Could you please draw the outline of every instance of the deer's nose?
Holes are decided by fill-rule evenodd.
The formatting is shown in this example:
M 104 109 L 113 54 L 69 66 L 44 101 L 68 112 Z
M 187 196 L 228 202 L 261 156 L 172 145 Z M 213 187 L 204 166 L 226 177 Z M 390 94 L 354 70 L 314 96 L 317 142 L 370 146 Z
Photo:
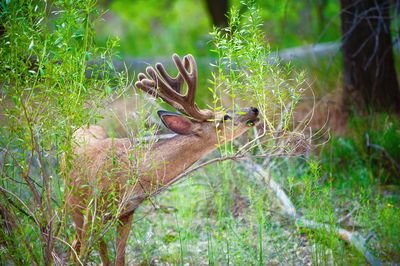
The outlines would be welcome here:
M 255 115 L 257 116 L 259 114 L 259 110 L 258 109 L 254 107 L 250 107 L 250 109 L 254 114 Z

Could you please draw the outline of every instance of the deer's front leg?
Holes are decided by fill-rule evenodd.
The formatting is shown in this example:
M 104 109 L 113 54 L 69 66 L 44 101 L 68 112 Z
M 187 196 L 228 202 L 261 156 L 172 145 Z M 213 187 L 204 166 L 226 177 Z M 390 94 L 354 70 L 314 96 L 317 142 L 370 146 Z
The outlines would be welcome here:
M 125 254 L 126 246 L 130 231 L 132 223 L 133 214 L 128 215 L 121 218 L 120 219 L 120 223 L 117 228 L 117 241 L 116 264 L 117 266 L 121 266 L 125 265 Z
M 110 261 L 109 261 L 107 245 L 103 238 L 101 239 L 99 243 L 99 251 L 101 259 L 103 266 L 108 266 L 110 265 Z
M 72 216 L 75 226 L 76 234 L 75 239 L 72 244 L 72 248 L 74 251 L 74 255 L 72 251 L 72 249 L 69 253 L 68 256 L 72 261 L 76 261 L 77 259 L 76 254 L 79 256 L 81 248 L 81 243 L 83 238 L 85 234 L 83 230 L 84 222 L 84 217 L 81 211 L 78 207 L 74 207 L 73 211 L 72 212 Z

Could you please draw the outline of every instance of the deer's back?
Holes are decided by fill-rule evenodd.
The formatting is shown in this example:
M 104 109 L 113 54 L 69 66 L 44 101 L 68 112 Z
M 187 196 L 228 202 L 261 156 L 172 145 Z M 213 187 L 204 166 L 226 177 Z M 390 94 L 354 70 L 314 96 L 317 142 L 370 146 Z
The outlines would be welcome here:
M 71 177 L 69 183 L 71 190 L 70 204 L 80 204 L 87 199 L 92 198 L 94 192 L 100 192 L 100 197 L 112 195 L 120 196 L 125 191 L 127 187 L 134 188 L 135 177 L 138 170 L 136 165 L 134 156 L 131 155 L 133 144 L 129 139 L 123 138 L 108 138 L 105 132 L 101 127 L 95 126 L 90 127 L 78 130 L 75 135 L 76 145 L 74 150 L 75 154 L 72 165 Z

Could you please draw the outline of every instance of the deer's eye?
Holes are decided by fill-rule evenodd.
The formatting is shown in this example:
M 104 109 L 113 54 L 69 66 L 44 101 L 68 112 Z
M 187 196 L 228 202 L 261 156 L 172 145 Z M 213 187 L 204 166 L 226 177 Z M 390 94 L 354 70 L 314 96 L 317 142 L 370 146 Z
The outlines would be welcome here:
M 247 126 L 251 127 L 255 125 L 254 121 L 247 121 L 246 124 Z
M 231 116 L 227 114 L 225 115 L 224 116 L 222 120 L 224 121 L 232 119 L 231 118 Z

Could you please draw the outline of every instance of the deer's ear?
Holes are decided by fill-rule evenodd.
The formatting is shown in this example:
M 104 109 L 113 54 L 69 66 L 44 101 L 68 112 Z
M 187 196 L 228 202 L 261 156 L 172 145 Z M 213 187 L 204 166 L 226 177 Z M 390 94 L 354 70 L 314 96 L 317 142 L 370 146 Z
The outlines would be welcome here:
M 193 134 L 194 123 L 183 115 L 176 113 L 164 111 L 158 111 L 157 113 L 161 119 L 164 125 L 169 129 L 178 134 L 184 135 L 188 135 Z

